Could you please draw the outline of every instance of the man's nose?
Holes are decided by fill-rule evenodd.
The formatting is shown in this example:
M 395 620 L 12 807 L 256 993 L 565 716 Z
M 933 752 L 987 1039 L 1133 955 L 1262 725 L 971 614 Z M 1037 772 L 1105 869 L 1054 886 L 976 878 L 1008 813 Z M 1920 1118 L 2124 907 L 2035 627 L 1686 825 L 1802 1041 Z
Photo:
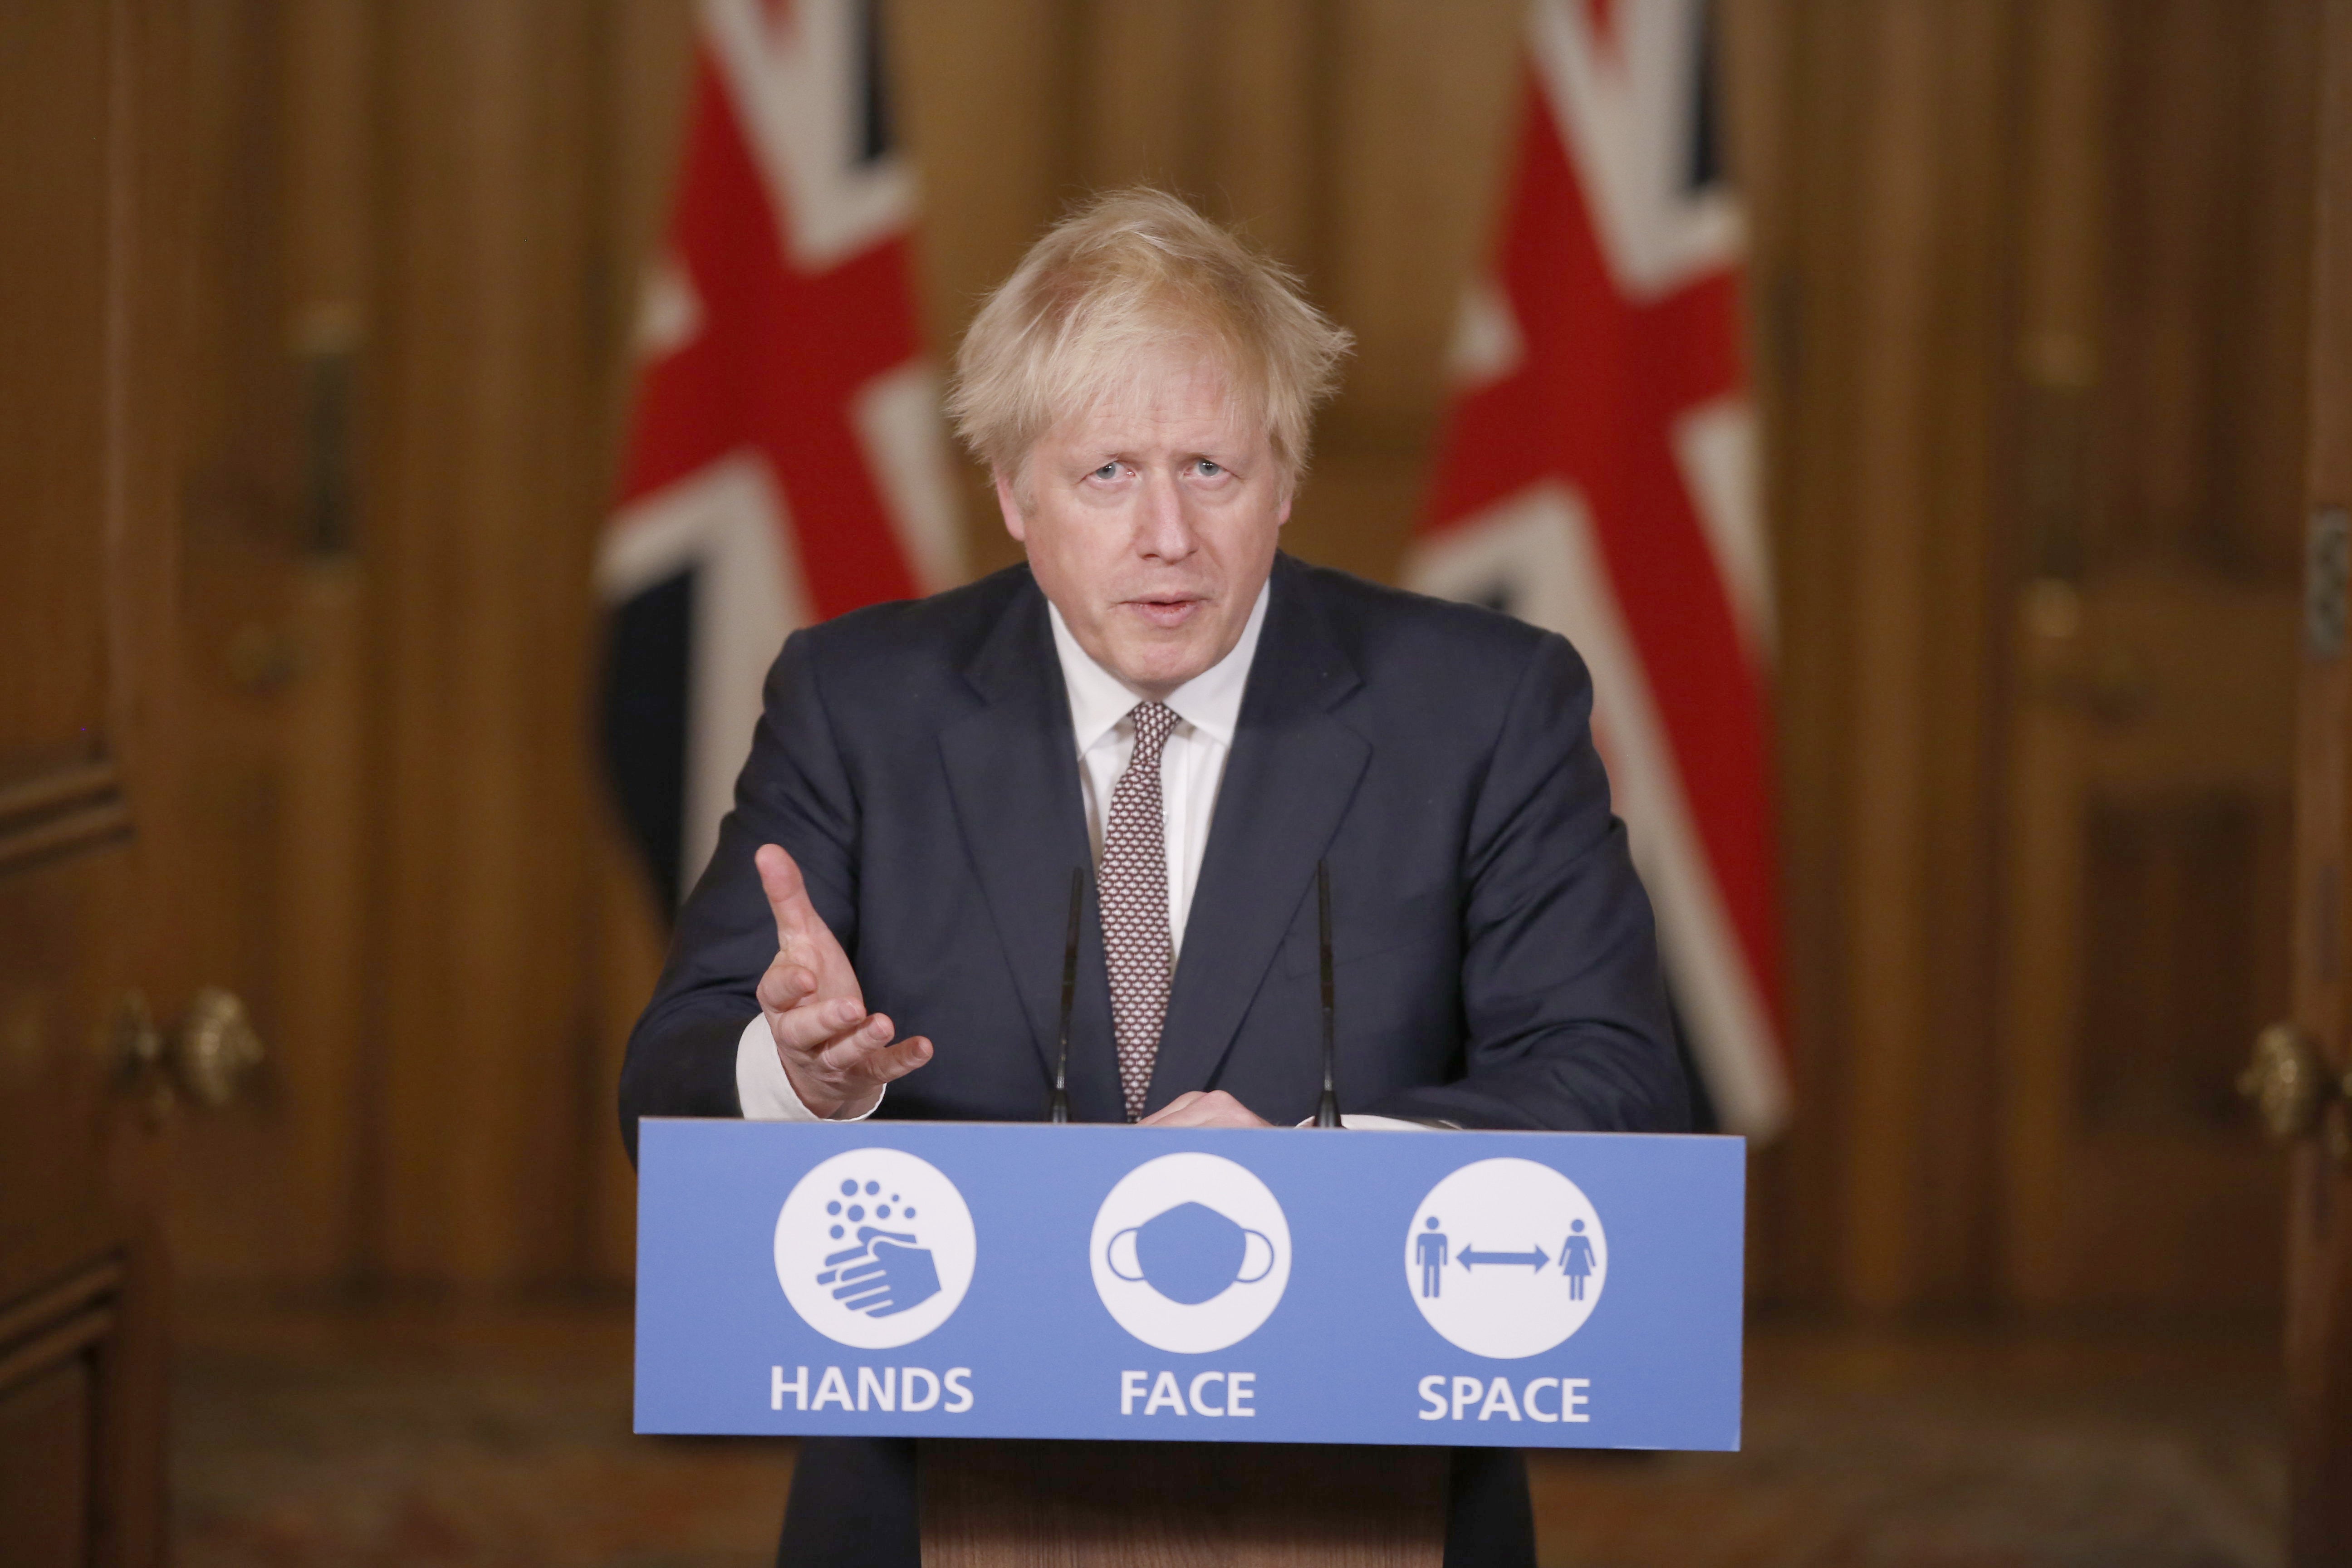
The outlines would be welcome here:
M 1183 560 L 1197 549 L 1197 537 L 1186 509 L 1186 499 L 1173 472 L 1161 471 L 1149 475 L 1143 487 L 1136 526 L 1136 548 L 1144 556 L 1171 562 Z

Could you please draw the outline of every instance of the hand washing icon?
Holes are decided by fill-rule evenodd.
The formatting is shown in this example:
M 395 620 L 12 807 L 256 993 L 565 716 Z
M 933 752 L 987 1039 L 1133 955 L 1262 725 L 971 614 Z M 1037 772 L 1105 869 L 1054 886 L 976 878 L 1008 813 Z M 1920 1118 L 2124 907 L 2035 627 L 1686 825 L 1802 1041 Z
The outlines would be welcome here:
M 1235 1161 L 1192 1151 L 1149 1160 L 1132 1169 L 1112 1187 L 1098 1207 L 1088 1242 L 1092 1279 L 1104 1307 L 1121 1328 L 1147 1345 L 1184 1354 L 1223 1349 L 1248 1337 L 1275 1312 L 1287 1286 L 1292 1237 L 1281 1205 L 1263 1181 Z
M 1263 1232 L 1242 1226 L 1202 1204 L 1189 1201 L 1166 1210 L 1144 1224 L 1115 1232 L 1107 1249 L 1107 1264 L 1115 1277 L 1129 1282 L 1146 1282 L 1169 1300 L 1190 1307 L 1208 1301 L 1232 1286 L 1259 1284 L 1272 1272 L 1277 1257 L 1274 1245 Z
M 888 1349 L 919 1341 L 954 1313 L 973 1276 L 978 1243 L 970 1211 L 953 1184 L 940 1170 L 904 1151 L 870 1146 L 838 1154 L 817 1164 L 795 1184 L 779 1213 L 773 1238 L 773 1262 L 780 1285 L 792 1308 L 809 1327 L 838 1343 L 863 1349 Z
M 861 1196 L 873 1200 L 884 1192 L 881 1182 L 869 1180 L 861 1186 L 854 1177 L 840 1182 L 840 1192 L 848 1202 L 845 1212 L 842 1199 L 828 1200 L 825 1213 L 836 1221 L 826 1228 L 830 1238 L 840 1242 L 854 1224 L 855 1244 L 826 1254 L 814 1281 L 852 1310 L 880 1318 L 908 1310 L 938 1293 L 941 1288 L 932 1255 L 911 1231 L 885 1229 L 878 1224 L 858 1224 L 868 1217 L 868 1204 L 853 1201 Z M 889 1192 L 887 1202 L 872 1202 L 872 1218 L 888 1221 L 897 1206 L 901 1225 L 913 1222 L 917 1210 Z

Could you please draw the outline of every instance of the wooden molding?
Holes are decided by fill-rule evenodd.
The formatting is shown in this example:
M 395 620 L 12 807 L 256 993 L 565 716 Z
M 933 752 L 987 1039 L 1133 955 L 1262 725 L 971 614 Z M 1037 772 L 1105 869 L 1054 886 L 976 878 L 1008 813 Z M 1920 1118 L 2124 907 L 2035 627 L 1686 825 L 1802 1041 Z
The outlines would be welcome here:
M 59 768 L 0 789 L 0 871 L 130 835 L 132 821 L 115 763 L 101 760 Z
M 127 1272 L 120 1258 L 110 1257 L 0 1310 L 0 1350 L 5 1348 L 97 1302 L 119 1293 L 123 1287 Z

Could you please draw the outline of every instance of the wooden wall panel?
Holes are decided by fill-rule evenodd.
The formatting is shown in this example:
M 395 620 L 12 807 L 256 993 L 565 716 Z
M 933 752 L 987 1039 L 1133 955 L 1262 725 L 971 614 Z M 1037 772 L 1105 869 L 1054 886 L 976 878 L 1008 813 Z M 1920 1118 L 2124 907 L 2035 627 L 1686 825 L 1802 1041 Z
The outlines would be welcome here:
M 1785 1142 L 1759 1159 L 1755 1289 L 1769 1298 L 1886 1309 L 1977 1289 L 1993 1248 L 1980 1193 L 1989 1152 L 1986 947 L 1990 930 L 1992 676 L 1987 629 L 1994 564 L 1992 374 L 2008 7 L 2000 4 L 1864 7 L 1767 0 L 1727 7 L 1734 161 L 1751 216 L 1750 289 L 1781 619 L 1777 710 L 1798 1122 Z
M 2338 1105 L 2315 1134 L 2302 1139 L 2288 1158 L 2289 1271 L 2285 1353 L 2289 1556 L 2295 1568 L 2314 1568 L 2352 1558 L 2352 1164 L 2334 1155 L 2329 1144 L 2352 1136 L 2352 1106 Z M 2340 648 L 2331 657 L 2313 649 L 2300 673 L 2301 734 L 2297 787 L 2297 895 L 2294 1020 L 2315 1042 L 2334 1069 L 2352 1069 L 2352 986 L 2346 973 L 2342 881 L 2346 845 L 2351 837 L 2352 670 Z M 2304 500 L 2311 522 L 2352 510 L 2352 0 L 2327 0 L 2318 9 L 2319 135 L 2315 174 L 2308 437 Z
M 2025 13 L 2017 184 L 2027 193 L 2014 232 L 2018 326 L 2011 381 L 2015 603 L 2010 637 L 2000 1028 L 2003 1294 L 2031 1307 L 2130 1306 L 2258 1310 L 2277 1300 L 2280 1247 L 2269 1163 L 2249 1139 L 2230 1085 L 2252 1034 L 2284 1011 L 2298 520 L 2293 430 L 2302 426 L 2315 12 L 2305 4 L 2106 3 Z
M 1301 554 L 1376 578 L 1394 578 L 1423 505 L 1430 447 L 1445 392 L 1444 359 L 1460 297 L 1492 241 L 1509 149 L 1522 108 L 1518 74 L 1521 7 L 1511 0 L 1430 7 L 1401 0 L 1349 0 L 1328 23 L 1324 171 L 1327 237 L 1308 279 L 1318 300 L 1359 336 L 1339 395 L 1319 426 L 1318 466 L 1298 502 L 1287 546 Z
M 375 1267 L 391 1278 L 499 1283 L 573 1274 L 589 1218 L 579 1108 L 591 1035 L 592 887 L 583 849 L 592 823 L 593 763 L 583 724 L 592 665 L 588 561 L 605 485 L 593 456 L 606 424 L 601 382 L 588 352 L 599 334 L 591 167 L 595 13 L 548 0 L 388 6 L 382 16 L 384 279 L 377 298 L 383 341 L 374 444 L 377 523 L 371 552 L 377 823 L 369 1064 L 380 1126 Z
M 690 80 L 690 10 L 665 0 L 617 0 L 600 12 L 588 48 L 591 219 L 595 227 L 586 260 L 592 298 L 588 327 L 589 379 L 599 400 L 597 422 L 579 434 L 583 470 L 601 479 L 616 472 L 627 417 L 641 266 L 661 242 Z M 619 1142 L 614 1098 L 628 1031 L 657 978 L 666 942 L 665 919 L 614 808 L 592 776 L 582 841 L 587 924 L 578 975 L 587 1016 L 560 1115 L 578 1142 L 578 1249 L 562 1272 L 592 1283 L 625 1280 L 634 1274 L 635 1180 Z M 611 492 L 608 479 L 567 522 L 592 543 Z M 600 655 L 592 629 L 587 664 L 593 680 Z
M 1861 40 L 1859 78 L 1872 86 L 1863 109 L 1873 127 L 1857 183 L 1861 220 L 1851 237 L 1857 283 L 1852 326 L 1863 345 L 1853 366 L 1851 413 L 1840 436 L 1852 444 L 1847 513 L 1867 522 L 1850 531 L 1845 590 L 1853 605 L 1847 634 L 1850 662 L 1848 865 L 1841 926 L 1846 935 L 1849 1040 L 1846 1140 L 1848 1229 L 1841 1265 L 1845 1289 L 1866 1305 L 1886 1305 L 1901 1298 L 1910 1269 L 1913 1130 L 1921 1089 L 1928 931 L 1922 928 L 1927 713 L 1916 699 L 1926 673 L 1928 533 L 1933 525 L 1928 451 L 1937 401 L 1931 348 L 1937 303 L 1932 255 L 1942 235 L 1933 175 L 1937 163 L 1939 19 L 1927 6 L 1877 8 Z
M 1158 0 L 1097 0 L 1070 11 L 1070 58 L 1076 68 L 1067 79 L 1074 89 L 1070 174 L 1081 188 L 1096 189 L 1144 182 L 1200 193 L 1213 178 L 1208 121 L 1219 105 L 1223 56 L 1209 4 L 1164 4 Z
M 7 498 L 10 523 L 56 572 L 0 574 L 0 667 L 6 670 L 7 701 L 0 709 L 0 784 L 17 784 L 66 764 L 92 763 L 101 754 L 108 668 L 103 605 L 105 534 L 89 524 L 109 506 L 104 469 L 84 459 L 107 439 L 107 277 L 89 259 L 103 253 L 109 221 L 106 13 L 83 5 L 14 17 L 8 47 L 22 61 L 66 61 L 73 68 L 12 72 L 0 125 L 13 153 L 0 166 L 0 202 L 8 212 L 38 213 L 58 232 L 55 244 L 26 244 L 0 272 L 0 351 L 12 365 L 48 367 L 46 376 L 11 375 L 0 381 L 0 422 L 12 435 L 0 447 L 0 492 Z
M 1987 994 L 1994 810 L 1991 627 L 2002 612 L 1990 579 L 1998 556 L 1993 440 L 2000 339 L 1984 328 L 1998 318 L 2007 37 L 2000 6 L 1885 7 L 1882 45 L 1896 55 L 1919 47 L 1907 84 L 1879 78 L 1878 131 L 1864 179 L 1869 196 L 1855 257 L 1864 275 L 1854 424 L 1850 654 L 1854 667 L 1847 904 L 1853 1121 L 1843 1127 L 1853 1224 L 1843 1247 L 1843 1293 L 1862 1305 L 1882 1308 L 1976 1291 L 1993 1241 L 1980 1194 L 1988 1175 L 1990 1004 Z M 1917 16 L 1924 35 L 1895 42 Z
M 187 273 L 184 6 L 144 0 L 49 0 L 0 11 L 0 1558 L 109 1564 L 161 1563 L 165 1553 L 166 1278 L 157 1221 L 168 1171 L 169 1132 L 116 1057 L 138 994 L 167 969 L 180 884 L 168 822 L 180 742 L 174 665 L 175 444 L 184 397 L 181 298 Z
M 1008 274 L 1045 225 L 1078 192 L 1076 65 L 1080 48 L 1073 7 L 1065 0 L 989 0 L 985 3 L 939 8 L 891 8 L 896 121 L 919 173 L 920 309 L 927 339 L 942 370 L 980 300 Z M 967 566 L 976 575 L 1019 560 L 1019 547 L 1003 531 L 984 474 L 968 461 L 958 466 L 963 482 Z
M 1335 446 L 1385 446 L 1412 452 L 1424 446 L 1444 396 L 1443 363 L 1461 291 L 1491 241 L 1508 146 L 1520 115 L 1520 7 L 1515 0 L 1433 7 L 1402 0 L 1356 0 L 1339 12 L 1332 41 L 1331 159 L 1328 173 L 1333 206 L 1320 299 L 1363 340 L 1333 418 Z
M 1721 75 L 1730 175 L 1741 193 L 1749 248 L 1747 287 L 1752 385 L 1762 437 L 1763 512 L 1770 531 L 1775 592 L 1777 667 L 1772 696 L 1777 747 L 1778 813 L 1785 842 L 1805 836 L 1820 843 L 1833 799 L 1808 784 L 1804 767 L 1827 762 L 1827 747 L 1803 743 L 1829 710 L 1822 689 L 1830 664 L 1806 665 L 1818 638 L 1790 640 L 1789 617 L 1807 602 L 1801 585 L 1823 577 L 1823 543 L 1793 531 L 1789 439 L 1797 408 L 1798 247 L 1803 231 L 1785 195 L 1797 189 L 1791 160 L 1798 132 L 1797 107 L 1785 85 L 1794 80 L 1796 0 L 1743 0 L 1722 6 Z M 1819 1169 L 1826 1151 L 1800 1138 L 1760 1150 L 1749 1163 L 1748 1270 L 1750 1294 L 1766 1300 L 1790 1295 L 1794 1282 L 1823 1276 L 1830 1227 L 1809 1222 L 1796 1197 L 1827 1189 Z M 1792 1022 L 1815 1018 L 1817 1000 L 1835 976 L 1825 970 L 1826 944 L 1814 938 L 1827 927 L 1802 915 L 1834 895 L 1819 868 L 1784 854 L 1780 875 L 1784 930 L 1784 989 Z M 1793 1029 L 1790 1038 L 1801 1112 L 1811 1119 L 1811 1065 L 1821 1058 L 1811 1035 Z M 1802 686 L 1789 679 L 1792 668 L 1812 676 Z
M 2085 517 L 2084 565 L 2093 569 L 2167 555 L 2192 559 L 2235 578 L 2292 581 L 2301 565 L 2299 489 L 2308 251 L 2314 15 L 2308 4 L 2212 5 L 2211 0 L 2159 0 L 2154 5 L 2108 5 L 2104 31 L 2109 56 L 2089 83 L 2113 143 L 2108 179 L 2087 195 L 2108 237 L 2096 260 L 2103 484 Z
M 1260 0 L 1217 0 L 1213 9 L 1213 42 L 1209 51 L 1220 89 L 1203 139 L 1208 190 L 1222 209 L 1274 254 L 1312 273 L 1318 267 L 1328 237 L 1322 176 L 1332 154 L 1323 107 L 1328 102 L 1331 27 L 1328 8 L 1311 5 L 1270 5 Z

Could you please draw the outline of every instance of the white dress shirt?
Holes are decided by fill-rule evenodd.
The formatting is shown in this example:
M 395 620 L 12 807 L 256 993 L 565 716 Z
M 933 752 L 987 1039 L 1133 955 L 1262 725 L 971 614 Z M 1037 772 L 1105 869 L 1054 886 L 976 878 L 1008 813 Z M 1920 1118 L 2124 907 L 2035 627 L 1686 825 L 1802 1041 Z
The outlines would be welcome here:
M 1172 949 L 1179 952 L 1244 690 L 1267 608 L 1271 584 L 1262 587 L 1236 645 L 1223 659 L 1163 700 L 1179 719 L 1162 750 L 1160 771 Z M 1051 628 L 1072 717 L 1091 847 L 1098 866 L 1110 795 L 1134 748 L 1131 711 L 1143 700 L 1084 651 L 1057 609 L 1049 604 Z M 739 1039 L 736 1077 L 743 1116 L 752 1120 L 816 1121 L 793 1089 L 763 1014 L 751 1021 Z
M 1249 671 L 1265 616 L 1269 588 L 1262 588 L 1238 641 L 1225 658 L 1164 700 L 1178 720 L 1161 751 L 1160 775 L 1171 953 L 1181 952 L 1187 917 L 1197 881 Z M 1144 700 L 1087 656 L 1055 607 L 1049 609 L 1055 646 L 1065 679 L 1080 763 L 1082 791 L 1095 861 L 1099 868 L 1109 799 L 1134 750 L 1133 709 Z

